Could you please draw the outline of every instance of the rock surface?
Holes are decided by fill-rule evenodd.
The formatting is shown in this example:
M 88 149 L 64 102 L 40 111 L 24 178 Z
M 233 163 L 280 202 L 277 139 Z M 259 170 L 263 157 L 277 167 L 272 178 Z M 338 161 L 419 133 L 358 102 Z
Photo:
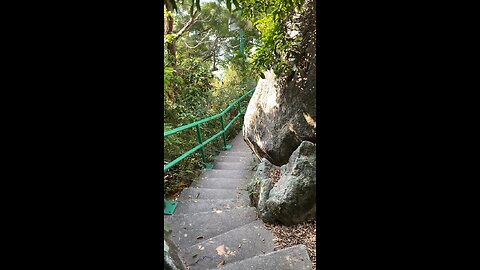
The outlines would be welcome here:
M 273 186 L 273 184 L 270 178 L 270 173 L 272 169 L 276 165 L 271 164 L 267 159 L 263 158 L 258 166 L 253 178 L 247 186 L 247 190 L 249 191 L 250 200 L 253 206 L 258 206 L 259 201 L 265 201 L 268 197 L 268 193 Z
M 282 74 L 278 77 L 271 71 L 265 72 L 265 79 L 260 79 L 247 108 L 244 119 L 243 135 L 246 142 L 259 158 L 266 158 L 272 163 L 279 166 L 287 163 L 290 156 L 303 140 L 316 143 L 316 50 L 315 1 L 306 0 L 303 11 L 295 23 L 299 36 L 303 38 L 299 46 L 300 52 L 293 60 L 289 60 L 290 66 L 294 66 L 294 73 Z
M 178 255 L 178 250 L 168 237 L 168 236 L 164 231 L 164 269 L 171 270 L 185 270 L 185 267 L 183 263 Z
M 274 184 L 270 178 L 269 173 L 274 166 L 264 159 L 257 169 L 256 178 L 250 183 L 249 188 L 251 192 L 259 195 L 252 200 L 256 205 L 259 216 L 264 222 L 271 223 L 279 222 L 285 225 L 291 225 L 300 223 L 314 217 L 316 212 L 316 145 L 310 142 L 304 140 L 291 156 L 288 163 L 281 167 L 280 179 Z
M 247 189 L 249 190 L 250 198 L 252 205 L 257 207 L 257 211 L 260 218 L 265 221 L 274 221 L 269 212 L 266 208 L 266 202 L 269 197 L 269 194 L 274 185 L 272 179 L 270 178 L 272 170 L 278 168 L 278 167 L 269 162 L 267 159 L 263 158 L 257 168 L 257 170 L 252 181 L 248 184 Z

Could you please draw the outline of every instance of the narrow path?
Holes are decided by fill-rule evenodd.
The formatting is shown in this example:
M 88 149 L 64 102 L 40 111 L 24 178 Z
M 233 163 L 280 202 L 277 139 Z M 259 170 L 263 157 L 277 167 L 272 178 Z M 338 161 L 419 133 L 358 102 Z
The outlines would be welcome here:
M 257 216 L 255 208 L 250 206 L 249 197 L 245 187 L 255 173 L 253 169 L 258 162 L 244 141 L 241 132 L 230 142 L 232 149 L 220 153 L 215 162 L 213 169 L 204 171 L 199 178 L 192 186 L 183 190 L 178 200 L 178 204 L 173 216 L 165 216 L 165 223 L 171 231 L 171 240 L 176 244 L 180 251 L 180 255 L 188 269 L 193 270 L 200 269 L 204 270 L 221 268 L 232 270 L 249 269 L 308 270 L 312 268 L 305 246 L 300 245 L 277 251 L 274 250 L 272 233 L 266 229 L 263 223 Z

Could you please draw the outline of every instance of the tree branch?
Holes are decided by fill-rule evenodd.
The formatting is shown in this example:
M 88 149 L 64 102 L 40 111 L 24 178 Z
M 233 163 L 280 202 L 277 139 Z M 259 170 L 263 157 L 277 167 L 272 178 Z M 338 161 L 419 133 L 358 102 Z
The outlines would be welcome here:
M 207 54 L 202 60 L 204 61 L 210 58 L 214 53 L 218 44 L 219 37 L 217 36 L 214 41 L 213 45 L 210 49 Z
M 192 49 L 196 48 L 200 45 L 209 41 L 203 42 L 209 35 L 211 31 L 211 29 L 209 29 L 207 33 L 197 44 L 198 45 L 192 46 L 188 45 L 186 41 L 184 39 L 184 43 L 188 48 Z
M 210 22 L 212 17 L 210 16 L 207 17 L 207 18 L 200 20 L 197 21 L 199 22 Z
M 200 13 L 198 10 L 195 10 L 195 11 L 192 16 L 187 22 L 182 29 L 180 29 L 177 33 L 173 34 L 173 38 L 172 36 L 174 42 L 178 40 L 184 33 L 188 31 L 188 30 L 197 20 Z

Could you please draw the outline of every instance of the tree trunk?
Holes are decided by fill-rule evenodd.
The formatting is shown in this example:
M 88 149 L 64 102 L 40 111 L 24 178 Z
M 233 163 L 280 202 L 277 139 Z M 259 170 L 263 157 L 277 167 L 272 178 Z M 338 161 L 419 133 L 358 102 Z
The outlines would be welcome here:
M 173 41 L 171 42 L 167 42 L 167 50 L 168 54 L 172 57 L 172 64 L 174 69 L 176 69 L 176 53 L 175 42 Z M 168 15 L 166 15 L 164 21 L 164 35 L 172 34 L 173 30 L 173 17 Z M 171 1 L 172 0 L 164 0 L 164 5 L 167 11 L 169 12 L 173 12 L 173 5 Z

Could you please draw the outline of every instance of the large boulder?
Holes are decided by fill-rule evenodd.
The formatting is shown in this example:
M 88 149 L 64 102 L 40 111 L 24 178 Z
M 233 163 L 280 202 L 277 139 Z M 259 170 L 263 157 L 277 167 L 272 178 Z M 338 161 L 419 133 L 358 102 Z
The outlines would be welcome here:
M 259 158 L 266 158 L 272 163 L 279 166 L 287 163 L 290 156 L 303 140 L 316 143 L 316 48 L 315 1 L 306 0 L 302 11 L 292 23 L 296 30 L 289 31 L 289 35 L 302 37 L 299 47 L 299 53 L 292 58 L 287 59 L 289 66 L 294 67 L 293 71 L 277 76 L 271 71 L 265 72 L 265 79 L 260 79 L 249 103 L 244 117 L 243 136 L 249 146 Z
M 280 176 L 276 184 L 272 180 L 272 171 L 278 168 L 264 159 L 258 168 L 254 178 L 249 186 L 250 193 L 257 196 L 252 196 L 254 204 L 257 208 L 259 216 L 265 223 L 281 223 L 285 225 L 291 225 L 301 223 L 315 217 L 316 209 L 316 145 L 305 140 L 293 153 L 290 158 L 288 163 L 280 168 Z

